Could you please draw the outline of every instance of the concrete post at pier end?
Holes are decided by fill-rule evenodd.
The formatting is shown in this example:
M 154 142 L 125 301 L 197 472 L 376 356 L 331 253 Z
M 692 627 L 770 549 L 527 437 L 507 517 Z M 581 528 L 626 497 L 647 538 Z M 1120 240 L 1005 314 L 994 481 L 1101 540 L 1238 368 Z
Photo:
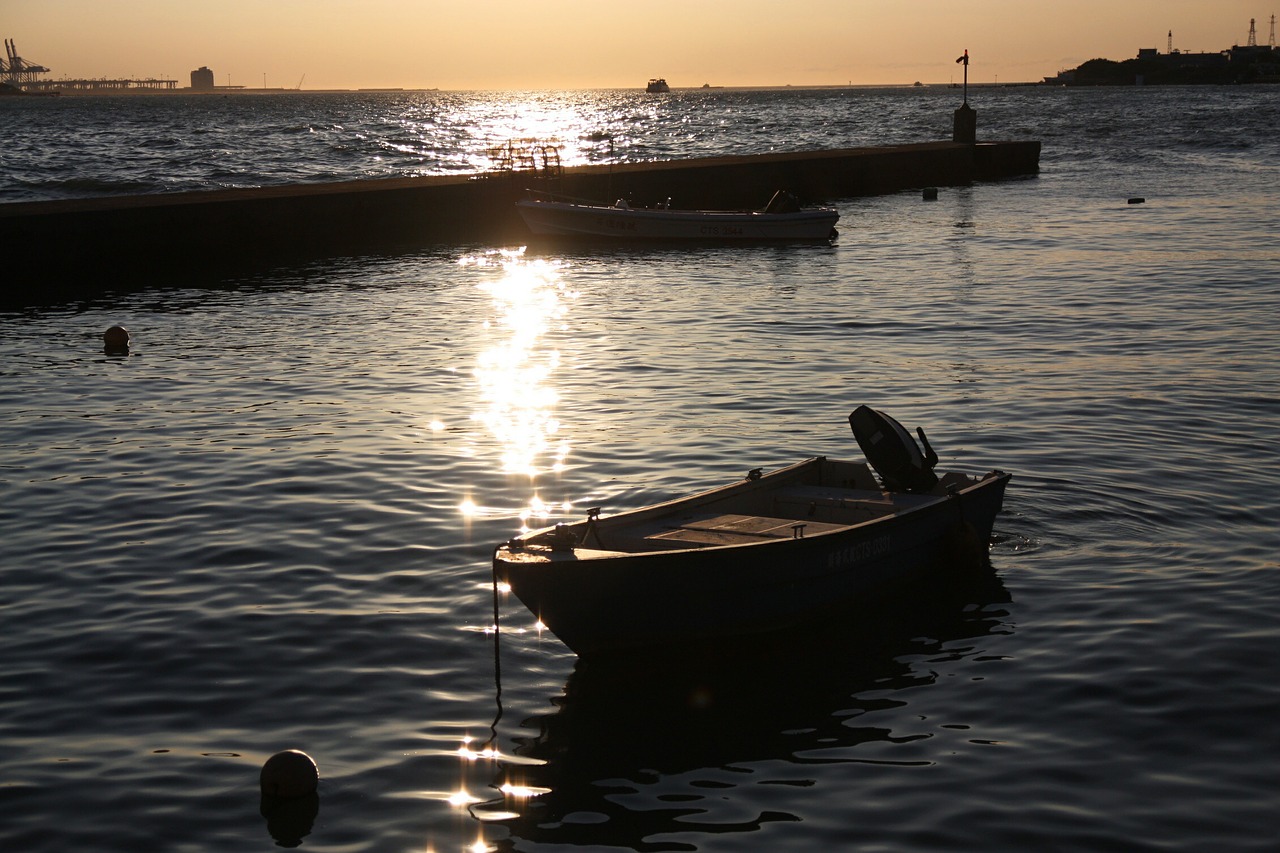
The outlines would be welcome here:
M 954 111 L 953 130 L 953 141 L 958 143 L 971 144 L 976 144 L 976 111 L 966 103 Z

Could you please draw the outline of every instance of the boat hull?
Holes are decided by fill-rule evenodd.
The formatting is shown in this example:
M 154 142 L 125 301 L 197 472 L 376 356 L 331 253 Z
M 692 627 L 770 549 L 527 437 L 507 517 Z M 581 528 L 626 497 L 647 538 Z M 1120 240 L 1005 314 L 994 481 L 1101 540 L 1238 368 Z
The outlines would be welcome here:
M 826 208 L 780 213 L 749 211 L 719 211 L 640 209 L 611 206 L 578 204 L 537 199 L 524 199 L 516 203 L 519 213 L 532 233 L 541 236 L 661 241 L 806 241 L 831 239 L 839 215 L 837 211 Z
M 558 638 L 582 657 L 669 645 L 695 643 L 776 630 L 821 618 L 825 611 L 862 604 L 878 596 L 907 591 L 951 565 L 984 561 L 994 519 L 1000 510 L 1009 475 L 995 472 L 967 488 L 936 498 L 903 497 L 911 502 L 892 515 L 825 532 L 753 543 L 627 554 L 581 547 L 560 551 L 504 545 L 494 555 L 495 578 L 508 584 L 514 593 Z M 799 465 L 767 476 L 784 475 Z

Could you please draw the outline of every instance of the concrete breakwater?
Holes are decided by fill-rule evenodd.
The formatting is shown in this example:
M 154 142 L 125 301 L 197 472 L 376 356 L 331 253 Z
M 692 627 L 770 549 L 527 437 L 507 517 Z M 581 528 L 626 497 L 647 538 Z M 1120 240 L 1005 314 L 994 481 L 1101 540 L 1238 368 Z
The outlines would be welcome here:
M 4 246 L 0 301 L 21 304 L 60 295 L 94 295 L 105 288 L 155 283 L 185 283 L 330 257 L 411 251 L 437 245 L 519 245 L 530 238 L 513 205 L 529 189 L 550 190 L 572 196 L 605 200 L 626 197 L 639 206 L 669 199 L 678 208 L 758 208 L 778 189 L 790 190 L 805 204 L 933 186 L 951 186 L 1030 175 L 1038 171 L 1040 144 L 1037 140 L 972 144 L 944 142 L 897 146 L 572 167 L 556 170 L 499 171 L 472 176 L 423 177 L 166 194 L 0 204 L 0 230 Z

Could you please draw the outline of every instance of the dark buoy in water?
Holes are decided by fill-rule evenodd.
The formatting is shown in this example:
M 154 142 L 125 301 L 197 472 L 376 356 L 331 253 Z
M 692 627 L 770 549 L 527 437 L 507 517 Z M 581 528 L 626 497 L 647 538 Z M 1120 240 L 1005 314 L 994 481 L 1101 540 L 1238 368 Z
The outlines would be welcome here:
M 302 839 L 311 832 L 318 814 L 319 802 L 317 790 L 319 771 L 314 761 L 302 751 L 290 749 L 273 755 L 265 762 L 260 775 L 261 794 L 260 813 L 267 821 L 268 832 L 281 848 L 295 848 L 301 845 Z
M 938 199 L 938 188 L 934 187 L 926 187 L 923 191 L 923 200 L 928 201 L 934 201 Z
M 1133 197 L 1128 199 L 1128 204 L 1132 205 L 1145 203 L 1145 198 L 1141 197 Z
M 306 754 L 298 750 L 291 749 L 276 754 L 270 757 L 264 765 L 260 775 L 261 794 L 265 797 L 271 797 L 279 799 L 293 799 L 315 793 L 318 785 L 318 768 L 314 761 Z
M 105 352 L 109 354 L 122 354 L 128 352 L 130 343 L 130 334 L 123 326 L 115 325 L 106 330 L 103 336 Z

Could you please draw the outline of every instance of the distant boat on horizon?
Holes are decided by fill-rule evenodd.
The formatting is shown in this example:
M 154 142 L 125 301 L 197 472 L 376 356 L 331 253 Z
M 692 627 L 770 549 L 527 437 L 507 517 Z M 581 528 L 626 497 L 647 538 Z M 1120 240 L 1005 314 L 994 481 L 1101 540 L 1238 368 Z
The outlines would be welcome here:
M 662 78 L 651 78 L 648 82 L 646 88 L 646 92 L 651 93 L 665 93 L 670 92 L 670 88 L 666 80 Z

